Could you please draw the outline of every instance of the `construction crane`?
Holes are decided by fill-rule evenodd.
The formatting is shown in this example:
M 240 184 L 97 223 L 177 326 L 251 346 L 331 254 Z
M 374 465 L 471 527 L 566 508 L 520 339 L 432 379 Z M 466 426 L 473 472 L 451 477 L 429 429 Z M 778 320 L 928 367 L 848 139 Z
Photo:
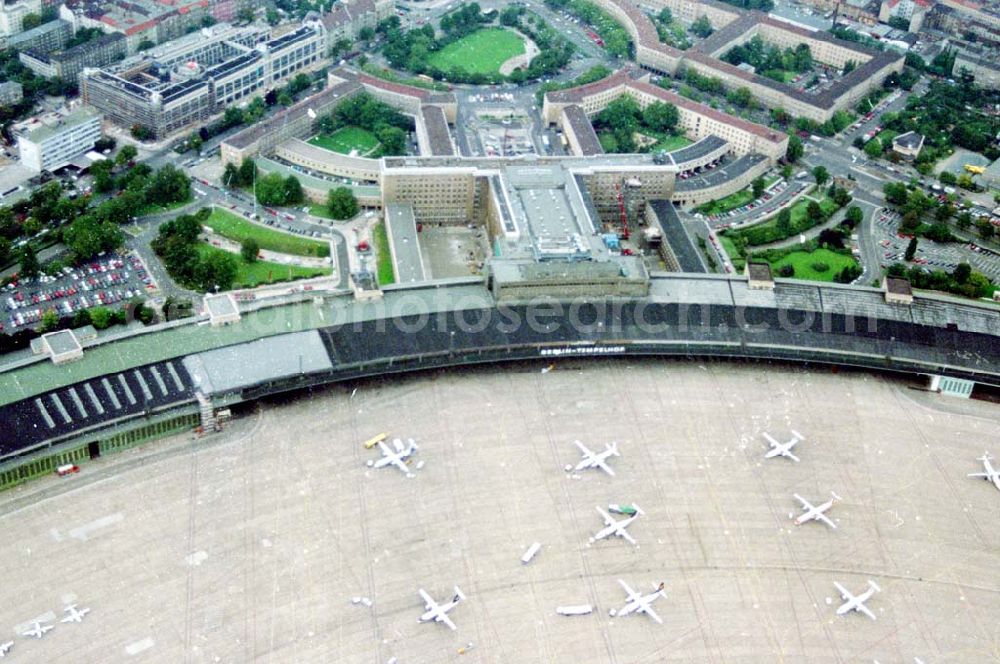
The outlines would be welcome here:
M 620 234 L 622 240 L 629 240 L 630 235 L 629 230 L 628 221 L 621 183 L 617 182 L 616 181 L 615 186 L 617 201 L 619 209 L 622 230 Z

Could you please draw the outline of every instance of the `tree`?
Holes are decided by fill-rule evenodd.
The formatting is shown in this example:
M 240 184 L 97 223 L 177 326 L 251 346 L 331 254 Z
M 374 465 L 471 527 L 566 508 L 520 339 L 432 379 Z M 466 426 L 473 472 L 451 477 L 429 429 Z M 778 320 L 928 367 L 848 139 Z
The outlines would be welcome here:
M 965 284 L 968 280 L 972 273 L 972 269 L 970 264 L 964 262 L 958 264 L 953 271 L 952 276 L 958 284 Z
M 794 163 L 800 159 L 804 153 L 804 148 L 801 139 L 795 135 L 791 135 L 788 139 L 788 143 L 785 158 L 790 163 Z
M 949 185 L 955 185 L 957 182 L 957 178 L 954 174 L 949 171 L 942 170 L 939 176 L 939 180 L 942 184 Z
M 711 23 L 707 16 L 703 14 L 696 19 L 691 25 L 690 30 L 692 33 L 701 38 L 706 38 L 711 35 L 714 31 Z
M 765 182 L 763 177 L 759 177 L 752 181 L 752 192 L 754 199 L 760 198 L 763 193 L 765 189 Z
M 359 31 L 358 35 L 358 39 L 365 42 L 369 41 L 373 39 L 375 35 L 374 29 L 369 26 L 365 26 Z
M 241 257 L 248 263 L 256 262 L 260 249 L 259 244 L 256 239 L 248 237 L 243 240 L 241 246 Z
M 124 145 L 114 159 L 117 166 L 122 166 L 134 160 L 138 154 L 138 149 L 131 145 Z
M 346 187 L 338 187 L 329 191 L 327 208 L 334 219 L 348 219 L 354 217 L 358 212 L 359 207 L 356 199 L 352 191 Z
M 297 177 L 293 175 L 289 175 L 285 180 L 285 204 L 289 205 L 293 205 L 302 203 L 304 199 L 304 193 L 300 182 Z
M 657 16 L 658 20 L 663 24 L 668 25 L 673 22 L 673 19 L 671 11 L 669 8 L 663 8 Z
M 976 227 L 981 237 L 987 240 L 991 239 L 995 234 L 995 228 L 987 219 L 982 219 L 976 222 Z
M 677 108 L 672 104 L 660 102 L 654 102 L 645 108 L 642 113 L 643 123 L 648 127 L 656 131 L 673 131 L 679 120 L 679 114 Z
M 286 201 L 287 192 L 285 180 L 279 173 L 270 173 L 256 179 L 256 198 L 260 204 L 269 206 L 278 205 L 284 205 Z
M 908 192 L 906 186 L 901 183 L 893 183 L 892 182 L 884 184 L 883 189 L 887 202 L 898 206 L 905 205 L 908 199 Z
M 829 174 L 826 168 L 821 165 L 817 165 L 819 166 L 814 167 L 811 172 L 818 186 L 822 186 L 826 182 L 829 180 Z
M 20 267 L 20 275 L 24 277 L 33 277 L 39 274 L 40 270 L 40 265 L 34 249 L 30 244 L 25 244 L 21 250 L 19 259 Z
M 807 205 L 806 212 L 807 210 L 807 217 L 814 223 L 818 223 L 823 220 L 825 216 L 821 206 L 815 200 L 810 200 Z
M 965 230 L 971 226 L 973 221 L 971 213 L 967 211 L 964 211 L 958 215 L 955 222 L 957 227 L 961 230 Z
M 116 224 L 107 220 L 102 221 L 98 219 L 96 213 L 81 216 L 74 220 L 63 232 L 63 241 L 71 250 L 78 260 L 87 260 L 103 251 L 110 251 L 124 244 L 124 234 Z
M 914 235 L 910 240 L 905 251 L 904 256 L 904 260 L 908 262 L 912 261 L 916 253 L 918 245 L 918 239 Z
M 139 124 L 134 124 L 131 128 L 130 132 L 133 138 L 140 141 L 146 141 L 152 139 L 154 135 L 151 129 Z
M 282 106 L 287 107 L 291 105 L 294 101 L 291 95 L 289 95 L 287 91 L 282 90 L 277 97 L 277 103 Z
M 205 255 L 196 265 L 194 277 L 195 282 L 203 291 L 223 291 L 231 288 L 238 270 L 238 265 L 235 256 L 224 251 L 214 251 Z
M 101 330 L 105 329 L 111 325 L 112 321 L 112 313 L 110 309 L 106 307 L 94 307 L 89 310 L 90 313 L 91 323 L 96 329 Z
M 26 13 L 22 19 L 22 27 L 23 31 L 31 30 L 41 25 L 42 21 L 41 16 L 35 13 Z
M 783 208 L 778 213 L 776 222 L 776 226 L 782 237 L 789 237 L 794 231 L 791 221 L 791 216 L 789 208 Z
M 42 314 L 40 331 L 44 333 L 54 330 L 59 325 L 59 317 L 55 310 L 49 309 Z
M 872 159 L 877 159 L 882 155 L 883 149 L 881 140 L 877 138 L 873 138 L 864 145 L 864 151 L 867 156 Z
M 238 186 L 245 186 L 249 187 L 253 185 L 256 174 L 255 162 L 250 158 L 242 160 L 239 170 L 239 179 L 234 183 Z
M 845 212 L 845 220 L 850 224 L 852 228 L 857 226 L 863 219 L 863 212 L 859 206 L 852 206 Z

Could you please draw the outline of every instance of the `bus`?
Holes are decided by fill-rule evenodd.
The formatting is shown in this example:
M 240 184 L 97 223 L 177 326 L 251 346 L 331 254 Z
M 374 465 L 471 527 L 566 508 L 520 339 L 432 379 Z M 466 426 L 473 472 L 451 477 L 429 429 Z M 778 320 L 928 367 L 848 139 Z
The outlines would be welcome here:
M 387 433 L 381 433 L 364 442 L 364 446 L 366 449 L 370 449 L 387 438 Z

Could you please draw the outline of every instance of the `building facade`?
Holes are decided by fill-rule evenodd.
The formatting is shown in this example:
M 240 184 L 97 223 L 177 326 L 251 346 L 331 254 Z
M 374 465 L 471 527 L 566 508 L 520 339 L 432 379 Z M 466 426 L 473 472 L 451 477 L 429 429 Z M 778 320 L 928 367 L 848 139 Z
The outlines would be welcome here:
M 14 131 L 18 139 L 18 147 L 22 164 L 35 172 L 47 171 L 51 172 L 69 164 L 73 158 L 93 148 L 94 144 L 101 136 L 101 116 L 92 109 L 81 107 L 67 115 L 56 115 L 45 117 L 15 126 Z
M 33 50 L 24 51 L 19 54 L 20 61 L 36 74 L 48 78 L 57 77 L 74 84 L 78 83 L 80 74 L 86 67 L 103 67 L 119 61 L 127 54 L 126 40 L 122 34 L 106 34 L 87 42 L 62 51 L 43 53 Z
M 41 0 L 19 0 L 15 2 L 0 4 L 0 36 L 12 36 L 20 33 L 24 31 L 23 24 L 24 17 L 29 14 L 33 14 L 37 15 L 41 13 L 42 5 Z

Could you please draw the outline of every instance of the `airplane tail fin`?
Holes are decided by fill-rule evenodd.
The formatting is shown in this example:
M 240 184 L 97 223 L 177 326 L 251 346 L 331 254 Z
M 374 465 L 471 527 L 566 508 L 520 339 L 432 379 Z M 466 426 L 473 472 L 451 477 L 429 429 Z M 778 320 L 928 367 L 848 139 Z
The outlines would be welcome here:
M 835 492 L 831 490 L 831 495 L 834 500 L 836 501 L 840 501 L 844 500 Z
M 804 440 L 804 436 L 800 433 L 795 430 L 791 430 L 793 437 L 800 441 Z
M 620 456 L 618 449 L 618 444 L 615 440 L 606 446 L 608 451 L 612 453 L 616 457 Z
M 462 592 L 458 586 L 454 586 L 455 597 L 455 601 L 465 600 L 466 596 Z
M 633 503 L 632 506 L 636 511 L 637 515 L 643 515 L 645 514 L 643 510 L 635 503 Z
M 881 592 L 881 588 L 873 581 L 872 580 L 868 580 L 868 585 L 877 592 Z

